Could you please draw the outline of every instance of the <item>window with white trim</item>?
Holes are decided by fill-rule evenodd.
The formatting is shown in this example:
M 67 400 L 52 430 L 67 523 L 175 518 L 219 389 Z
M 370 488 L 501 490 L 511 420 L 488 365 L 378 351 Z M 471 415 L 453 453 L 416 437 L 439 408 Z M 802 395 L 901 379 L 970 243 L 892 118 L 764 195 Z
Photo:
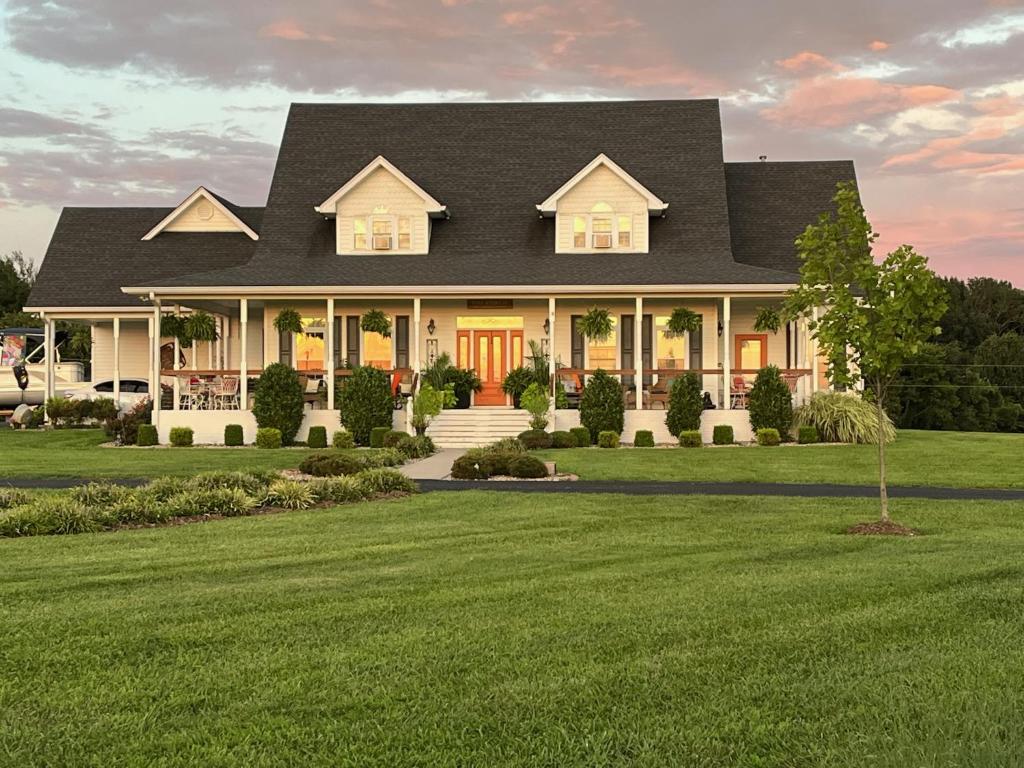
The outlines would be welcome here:
M 353 245 L 355 250 L 363 250 L 367 249 L 367 225 L 365 219 L 358 218 L 354 220 L 353 225 L 354 237 L 354 241 Z
M 373 250 L 392 250 L 393 246 L 393 219 L 389 216 L 372 216 L 371 221 L 372 243 Z
M 411 219 L 407 216 L 398 216 L 398 249 L 407 249 L 411 248 Z
M 587 218 L 582 215 L 576 215 L 573 219 L 573 244 L 575 248 L 586 248 L 587 238 Z
M 617 221 L 617 244 L 619 248 L 630 248 L 632 245 L 632 216 L 628 215 L 619 215 Z
M 633 231 L 634 227 L 634 218 L 632 214 L 617 214 L 609 203 L 599 202 L 591 208 L 589 213 L 572 214 L 572 249 L 592 251 L 599 250 L 632 250 L 634 245 Z
M 591 216 L 591 247 L 605 249 L 613 247 L 613 219 L 611 206 L 604 202 L 593 205 Z

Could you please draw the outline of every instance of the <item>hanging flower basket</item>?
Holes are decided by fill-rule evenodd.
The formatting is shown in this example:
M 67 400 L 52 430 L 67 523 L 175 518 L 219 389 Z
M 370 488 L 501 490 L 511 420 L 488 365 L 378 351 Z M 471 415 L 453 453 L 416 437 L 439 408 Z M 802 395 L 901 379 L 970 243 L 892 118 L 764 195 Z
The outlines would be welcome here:
M 273 323 L 276 330 L 280 333 L 285 333 L 298 334 L 303 333 L 303 327 L 301 317 L 297 311 L 291 308 L 281 309 Z
M 672 336 L 683 336 L 688 333 L 695 332 L 700 328 L 702 320 L 700 315 L 684 307 L 677 307 L 672 312 L 666 326 L 668 333 Z
M 613 324 L 611 316 L 608 310 L 595 307 L 589 310 L 585 315 L 581 316 L 578 322 L 578 330 L 586 339 L 600 342 L 609 338 L 613 331 Z
M 160 324 L 160 333 L 161 337 L 165 337 L 176 338 L 180 341 L 185 336 L 183 319 L 180 316 L 172 314 L 162 314 Z
M 777 311 L 768 307 L 759 307 L 757 312 L 753 326 L 755 331 L 762 333 L 769 331 L 776 334 L 781 327 L 782 323 L 781 317 Z
M 373 333 L 377 333 L 386 338 L 391 337 L 392 327 L 390 318 L 380 310 L 374 309 L 368 311 L 362 315 L 360 322 L 360 327 L 364 332 Z
M 202 310 L 198 310 L 186 317 L 182 323 L 185 336 L 192 341 L 211 342 L 215 341 L 218 337 L 216 322 L 212 315 Z

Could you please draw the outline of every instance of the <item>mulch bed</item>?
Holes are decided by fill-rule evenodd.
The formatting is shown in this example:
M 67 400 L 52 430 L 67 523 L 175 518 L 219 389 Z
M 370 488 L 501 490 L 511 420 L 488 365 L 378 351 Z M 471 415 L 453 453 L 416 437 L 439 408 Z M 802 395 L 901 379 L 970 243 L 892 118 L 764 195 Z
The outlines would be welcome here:
M 846 533 L 852 535 L 870 535 L 903 536 L 913 537 L 922 535 L 921 531 L 901 525 L 892 521 L 879 521 L 859 523 L 847 528 Z

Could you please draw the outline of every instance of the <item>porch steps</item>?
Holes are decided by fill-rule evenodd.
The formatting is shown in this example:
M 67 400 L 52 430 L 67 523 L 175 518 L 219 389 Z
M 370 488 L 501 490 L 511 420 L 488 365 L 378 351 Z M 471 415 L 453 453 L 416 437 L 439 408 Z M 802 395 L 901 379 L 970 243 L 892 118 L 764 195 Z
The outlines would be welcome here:
M 447 409 L 432 420 L 427 432 L 438 448 L 465 448 L 481 446 L 506 437 L 514 437 L 529 428 L 530 415 L 526 410 L 505 408 Z

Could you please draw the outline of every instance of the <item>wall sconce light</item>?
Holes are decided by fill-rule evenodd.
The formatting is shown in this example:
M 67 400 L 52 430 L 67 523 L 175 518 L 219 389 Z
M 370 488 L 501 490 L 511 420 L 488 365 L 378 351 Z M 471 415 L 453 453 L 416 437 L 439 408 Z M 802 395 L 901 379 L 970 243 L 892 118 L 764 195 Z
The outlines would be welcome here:
M 717 333 L 720 338 L 723 334 L 724 330 L 724 326 L 722 321 L 720 319 L 717 324 Z
M 435 332 L 436 326 L 434 319 L 430 317 L 429 323 L 428 321 L 427 328 L 428 334 L 432 336 Z
M 543 325 L 544 332 L 546 336 L 550 336 L 550 318 L 545 318 Z

